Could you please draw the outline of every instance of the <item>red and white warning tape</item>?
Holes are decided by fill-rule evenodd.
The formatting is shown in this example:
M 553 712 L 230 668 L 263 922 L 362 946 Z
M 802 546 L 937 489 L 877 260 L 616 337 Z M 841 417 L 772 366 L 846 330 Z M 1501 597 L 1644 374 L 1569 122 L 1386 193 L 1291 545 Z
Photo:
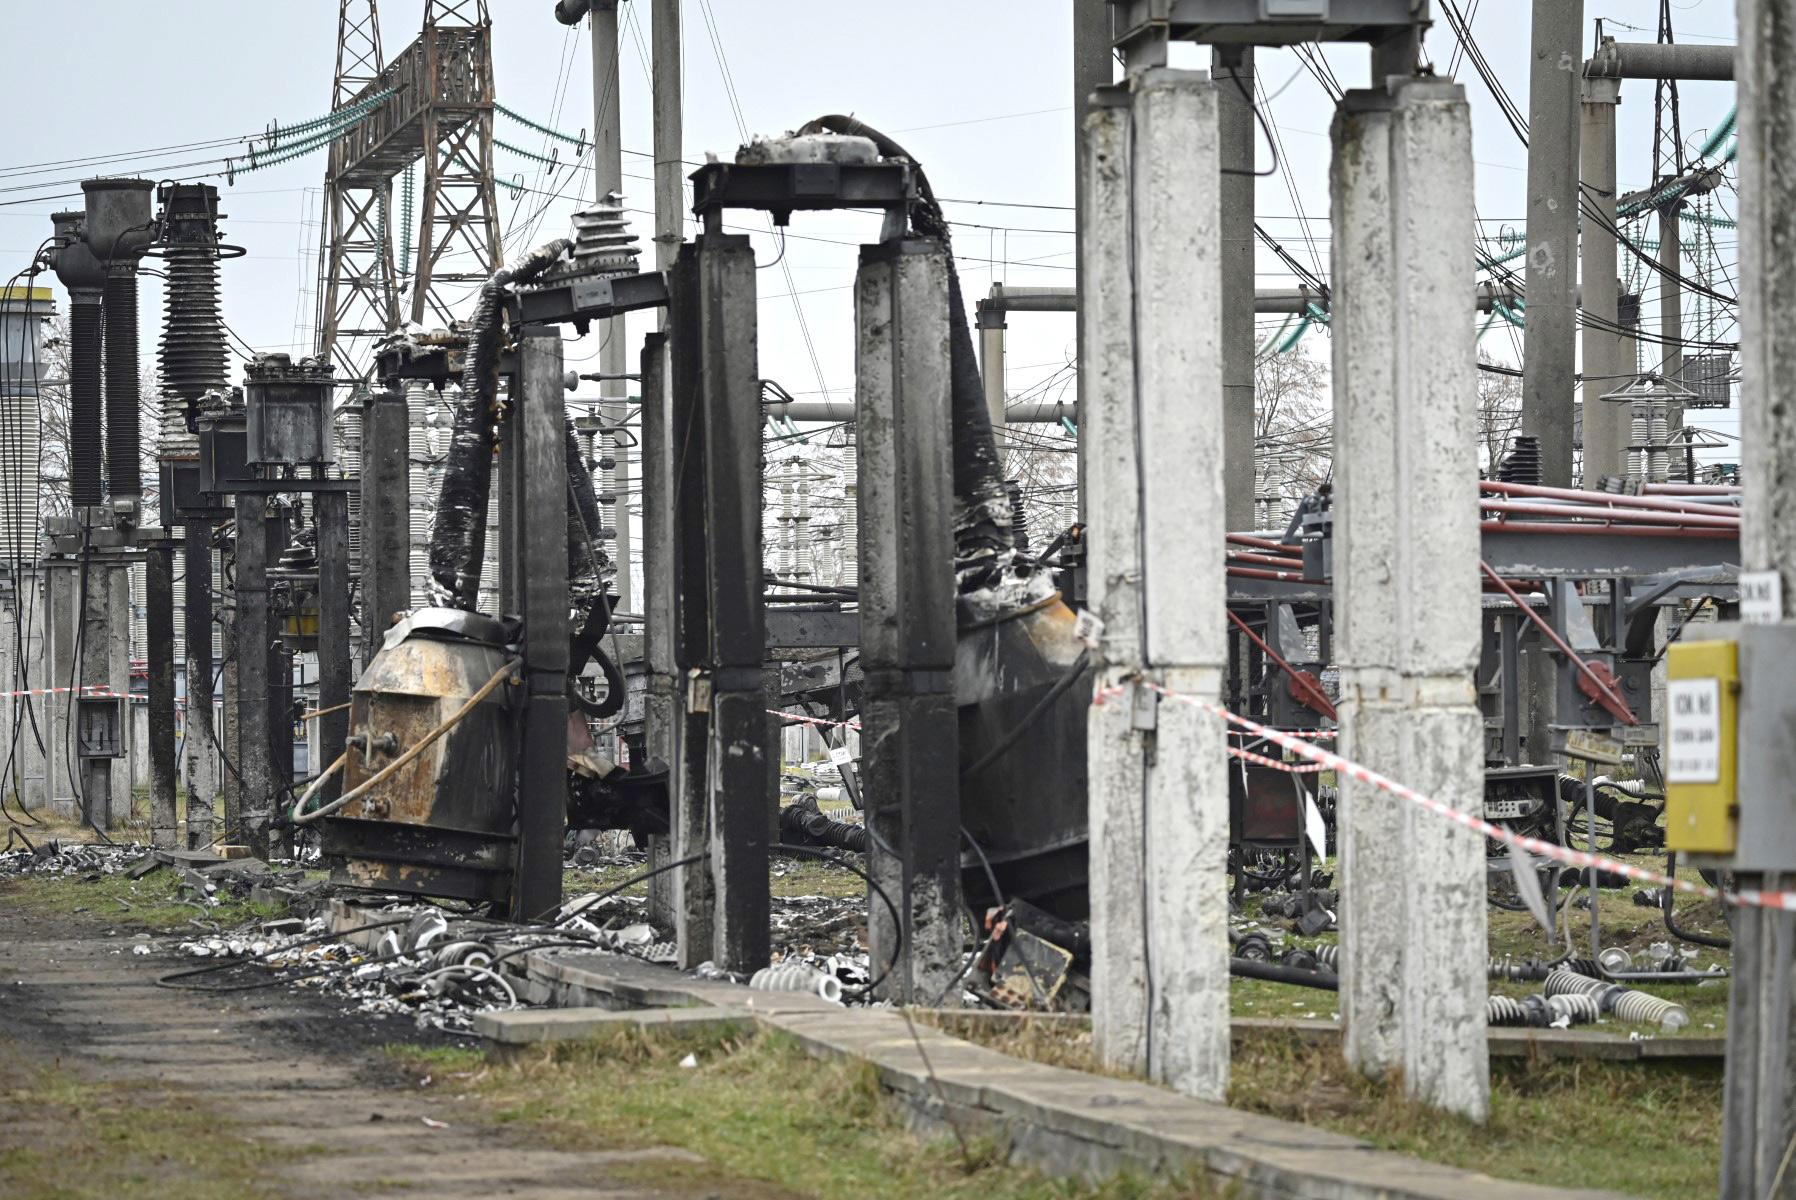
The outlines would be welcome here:
M 1143 681 L 1141 685 L 1165 698 L 1191 705 L 1289 750 L 1314 763 L 1391 794 L 1499 842 L 1566 865 L 1613 872 L 1642 883 L 1670 887 L 1678 892 L 1735 905 L 1796 911 L 1796 892 L 1778 892 L 1747 889 L 1731 892 L 1672 877 L 1601 854 L 1581 851 L 1515 833 L 1420 793 L 1396 781 L 1291 734 L 1272 729 L 1230 711 L 1218 704 Z M 1099 689 L 1094 699 L 1099 702 L 1123 693 L 1125 688 Z
M 861 727 L 858 721 L 837 721 L 773 709 L 765 709 L 766 714 L 782 717 L 789 722 L 805 724 L 820 727 L 838 727 L 859 731 Z
M 1245 761 L 1291 774 L 1304 774 L 1317 773 L 1328 769 L 1320 763 L 1296 764 L 1257 754 L 1247 750 L 1231 746 L 1227 748 L 1229 755 Z
M 99 698 L 116 698 L 133 699 L 128 694 L 114 692 L 102 685 L 83 685 L 76 687 L 58 687 L 18 690 L 5 692 L 0 692 L 0 698 L 13 698 L 27 696 L 46 696 L 76 692 Z

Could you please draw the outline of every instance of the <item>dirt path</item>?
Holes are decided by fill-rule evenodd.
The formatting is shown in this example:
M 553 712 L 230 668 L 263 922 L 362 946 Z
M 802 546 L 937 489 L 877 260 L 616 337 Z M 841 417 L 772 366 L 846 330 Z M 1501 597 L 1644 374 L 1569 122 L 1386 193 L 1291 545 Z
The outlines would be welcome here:
M 425 1040 L 405 1021 L 344 1015 L 333 1000 L 283 987 L 213 996 L 158 988 L 154 977 L 193 962 L 132 953 L 130 934 L 0 910 L 0 1147 L 0 1169 L 10 1153 L 28 1158 L 53 1130 L 52 1105 L 15 1086 L 24 1071 L 130 1090 L 143 1101 L 206 1114 L 208 1130 L 243 1149 L 250 1193 L 279 1197 L 524 1197 L 542 1200 L 578 1197 L 771 1197 L 787 1195 L 762 1183 L 729 1178 L 684 1148 L 552 1147 L 524 1122 L 496 1126 L 482 1121 L 437 1083 L 426 1089 L 396 1069 L 380 1047 L 393 1042 Z M 164 1150 L 136 1152 L 156 1163 L 70 1162 L 70 1175 L 52 1183 L 0 1185 L 7 1196 L 87 1196 L 119 1172 L 127 1182 L 107 1197 L 198 1194 L 208 1166 Z M 79 1147 L 129 1156 L 135 1152 L 101 1113 L 71 1102 L 72 1120 L 87 1122 Z M 224 1157 L 209 1143 L 206 1155 Z

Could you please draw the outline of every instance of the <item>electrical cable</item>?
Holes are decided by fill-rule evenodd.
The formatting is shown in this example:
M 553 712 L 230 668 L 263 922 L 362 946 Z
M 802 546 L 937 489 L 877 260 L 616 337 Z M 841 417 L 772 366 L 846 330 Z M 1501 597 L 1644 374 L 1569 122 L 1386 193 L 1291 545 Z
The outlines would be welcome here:
M 1090 661 L 1090 650 L 1082 650 L 1069 668 L 1013 727 L 1005 732 L 991 748 L 971 765 L 959 772 L 962 780 L 978 774 L 1002 757 L 1058 698 L 1082 675 Z

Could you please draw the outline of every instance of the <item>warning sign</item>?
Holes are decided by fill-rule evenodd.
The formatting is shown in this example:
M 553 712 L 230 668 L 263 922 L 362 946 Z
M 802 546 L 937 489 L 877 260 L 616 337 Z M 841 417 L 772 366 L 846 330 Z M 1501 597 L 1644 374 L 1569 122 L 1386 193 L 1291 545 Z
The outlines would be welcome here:
M 1668 720 L 1667 783 L 1719 783 L 1721 770 L 1721 694 L 1719 678 L 1704 677 L 1669 680 L 1667 687 Z

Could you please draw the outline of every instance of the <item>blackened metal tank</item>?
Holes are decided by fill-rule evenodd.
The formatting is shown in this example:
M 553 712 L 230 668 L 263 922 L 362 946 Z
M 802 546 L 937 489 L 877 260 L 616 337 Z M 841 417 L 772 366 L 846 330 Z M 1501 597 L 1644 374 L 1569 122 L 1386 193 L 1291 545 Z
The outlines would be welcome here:
M 334 882 L 358 888 L 478 901 L 504 899 L 509 893 L 515 855 L 515 769 L 517 746 L 512 686 L 504 682 L 407 766 L 321 823 L 323 850 L 332 867 Z M 516 637 L 500 620 L 458 610 L 426 608 L 394 626 L 353 689 L 343 792 L 356 788 L 421 741 L 456 712 L 515 656 L 506 648 Z
M 963 855 L 962 885 L 968 904 L 976 911 L 1019 895 L 1062 918 L 1081 919 L 1088 913 L 1086 723 L 1090 705 L 1092 669 L 1080 663 L 1084 645 L 1073 635 L 1074 614 L 1054 592 L 1030 605 L 960 626 L 954 677 L 959 720 L 962 819 L 966 834 L 978 846 Z M 974 776 L 964 773 L 1026 722 L 1028 731 Z M 981 850 L 1004 895 L 991 893 Z

